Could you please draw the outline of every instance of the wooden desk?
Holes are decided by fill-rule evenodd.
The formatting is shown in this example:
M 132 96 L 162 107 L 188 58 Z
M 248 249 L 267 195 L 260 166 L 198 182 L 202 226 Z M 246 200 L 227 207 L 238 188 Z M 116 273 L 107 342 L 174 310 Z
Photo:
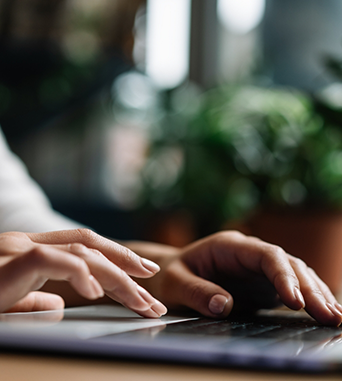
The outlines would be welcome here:
M 125 362 L 106 360 L 72 359 L 57 357 L 53 357 L 6 354 L 0 354 L 0 381 L 7 381 L 111 381 L 115 380 L 122 381 L 184 381 L 228 381 L 324 381 L 334 381 L 341 380 L 341 375 L 300 375 L 276 373 L 254 372 L 224 369 L 214 368 L 204 368 L 189 366 L 157 364 L 149 363 L 145 364 L 137 362 Z

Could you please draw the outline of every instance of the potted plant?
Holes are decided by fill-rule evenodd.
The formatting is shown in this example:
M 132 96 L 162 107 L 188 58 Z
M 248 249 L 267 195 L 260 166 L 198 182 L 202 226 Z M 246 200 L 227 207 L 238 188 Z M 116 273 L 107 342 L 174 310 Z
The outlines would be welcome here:
M 187 90 L 179 89 L 169 96 L 167 109 L 152 130 L 151 143 L 146 166 L 143 172 L 145 199 L 148 204 L 160 210 L 177 211 L 182 210 L 191 215 L 197 230 L 197 235 L 203 235 L 224 227 L 234 227 L 281 246 L 291 254 L 301 257 L 320 274 L 336 293 L 339 289 L 342 279 L 342 169 L 342 130 L 339 125 L 326 120 L 316 109 L 316 103 L 308 96 L 292 89 L 283 89 L 242 86 L 217 88 L 203 94 L 197 94 L 190 86 Z

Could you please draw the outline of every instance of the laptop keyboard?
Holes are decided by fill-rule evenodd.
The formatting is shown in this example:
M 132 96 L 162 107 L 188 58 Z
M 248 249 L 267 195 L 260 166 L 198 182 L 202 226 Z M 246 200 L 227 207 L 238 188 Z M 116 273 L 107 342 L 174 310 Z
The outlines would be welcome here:
M 320 341 L 342 336 L 342 329 L 335 327 L 327 327 L 321 326 L 311 319 L 293 318 L 262 317 L 254 316 L 252 317 L 244 317 L 240 319 L 218 321 L 214 321 L 209 319 L 204 319 L 177 324 L 168 325 L 164 333 L 195 335 L 199 337 L 204 336 L 218 336 L 222 338 L 232 339 L 237 338 L 266 339 L 270 341 L 278 342 L 290 339 L 304 341 Z
M 188 360 L 198 362 L 207 361 L 211 362 L 214 358 L 216 363 L 243 366 L 247 364 L 258 367 L 284 368 L 317 369 L 331 365 L 319 356 L 342 346 L 342 328 L 334 327 L 326 327 L 319 324 L 304 313 L 270 314 L 266 311 L 265 314 L 252 314 L 241 316 L 236 316 L 220 321 L 203 318 L 146 329 L 121 334 L 103 338 L 102 341 L 107 341 L 115 337 L 123 343 L 132 340 L 137 344 L 151 348 L 159 348 L 163 360 L 175 357 L 183 362 Z M 154 356 L 160 352 L 153 351 Z M 340 358 L 342 364 L 342 349 Z

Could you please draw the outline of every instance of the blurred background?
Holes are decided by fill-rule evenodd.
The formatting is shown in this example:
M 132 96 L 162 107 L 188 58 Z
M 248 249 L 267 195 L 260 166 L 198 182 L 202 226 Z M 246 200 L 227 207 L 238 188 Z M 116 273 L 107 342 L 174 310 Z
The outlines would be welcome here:
M 336 209 L 341 206 L 342 147 L 339 128 L 341 121 L 340 112 L 342 105 L 340 60 L 342 56 L 342 2 L 338 0 L 51 0 L 0 0 L 0 124 L 13 151 L 23 159 L 33 177 L 44 189 L 56 210 L 93 228 L 102 234 L 122 239 L 150 239 L 179 245 L 245 218 L 262 205 L 298 208 L 320 203 Z

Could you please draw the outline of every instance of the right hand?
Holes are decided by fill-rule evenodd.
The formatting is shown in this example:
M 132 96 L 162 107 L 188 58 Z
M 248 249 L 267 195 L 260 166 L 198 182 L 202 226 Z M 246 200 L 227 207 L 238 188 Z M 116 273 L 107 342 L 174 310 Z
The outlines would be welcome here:
M 159 317 L 167 312 L 167 308 L 129 277 L 130 275 L 139 278 L 149 278 L 159 271 L 159 266 L 152 262 L 140 257 L 129 249 L 102 237 L 87 229 L 77 229 L 44 233 L 26 233 L 12 232 L 0 234 L 0 312 L 18 312 L 37 311 L 51 309 L 60 309 L 64 307 L 64 300 L 58 295 L 34 291 L 41 288 L 48 279 L 55 280 L 67 280 L 76 291 L 82 296 L 92 300 L 100 298 L 105 294 L 144 317 Z
M 171 309 L 191 308 L 210 318 L 221 319 L 225 318 L 230 314 L 234 303 L 235 308 L 251 309 L 268 308 L 280 299 L 287 307 L 296 310 L 303 308 L 315 319 L 322 324 L 326 325 L 339 326 L 342 321 L 342 307 L 328 288 L 312 269 L 307 266 L 303 261 L 288 254 L 279 247 L 262 241 L 255 237 L 249 237 L 235 231 L 224 231 L 212 235 L 179 249 L 161 245 L 132 243 L 128 245 L 136 252 L 157 262 L 161 267 L 161 272 L 154 277 L 142 282 L 154 295 Z

